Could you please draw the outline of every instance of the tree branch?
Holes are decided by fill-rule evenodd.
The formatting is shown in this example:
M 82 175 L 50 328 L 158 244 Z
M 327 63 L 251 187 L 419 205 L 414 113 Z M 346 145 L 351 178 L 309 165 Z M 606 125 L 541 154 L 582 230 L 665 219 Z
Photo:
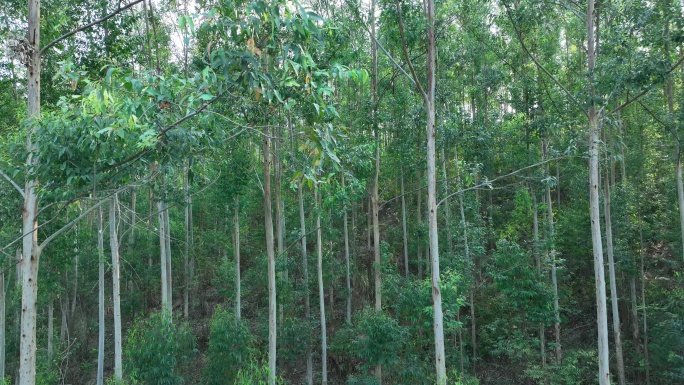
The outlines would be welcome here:
M 510 10 L 507 6 L 506 8 L 506 13 L 515 31 L 515 35 L 521 46 L 524 52 L 532 59 L 536 66 L 550 78 L 562 90 L 579 110 L 581 110 L 584 115 L 588 117 L 588 113 L 579 102 L 565 86 L 552 74 L 545 68 L 529 50 L 525 44 L 520 31 L 517 27 L 511 15 Z
M 401 11 L 401 7 L 398 1 L 399 0 L 395 0 L 395 4 L 397 9 L 398 19 L 398 25 L 400 33 L 402 45 L 402 50 L 410 70 L 413 77 L 413 83 L 421 95 L 427 103 L 427 99 L 428 95 L 424 90 L 418 78 L 412 63 L 407 49 L 404 30 L 403 19 Z
M 623 109 L 634 102 L 638 100 L 652 90 L 654 83 L 641 92 L 631 99 L 626 100 L 624 103 L 612 111 L 611 113 L 615 113 Z M 664 75 L 668 75 L 684 63 L 684 56 L 682 56 L 677 63 L 670 68 Z
M 14 188 L 21 194 L 22 198 L 25 198 L 25 196 L 24 192 L 17 183 L 12 180 L 8 175 L 1 170 L 0 171 L 0 175 L 2 175 L 7 181 L 11 183 Z
M 109 19 L 139 3 L 143 2 L 145 0 L 133 0 L 132 2 L 124 6 L 119 8 L 111 13 L 103 17 L 88 24 L 78 28 L 59 37 L 55 39 L 49 43 L 40 50 L 40 56 L 42 56 L 47 50 L 55 45 L 60 42 L 77 33 L 108 20 Z

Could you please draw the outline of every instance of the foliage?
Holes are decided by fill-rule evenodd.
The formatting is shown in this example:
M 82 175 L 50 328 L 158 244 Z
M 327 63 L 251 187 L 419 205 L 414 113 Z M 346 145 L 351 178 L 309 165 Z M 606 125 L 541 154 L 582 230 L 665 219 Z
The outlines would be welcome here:
M 253 338 L 249 329 L 244 321 L 236 319 L 234 313 L 230 310 L 220 305 L 218 305 L 215 309 L 211 322 L 211 326 L 209 338 L 209 344 L 207 354 L 209 362 L 205 368 L 204 377 L 207 384 L 214 385 L 233 383 L 236 375 L 248 361 L 251 354 L 251 347 L 253 342 Z
M 169 316 L 161 313 L 155 313 L 146 318 L 140 319 L 135 323 L 128 336 L 124 350 L 126 366 L 125 372 L 134 383 L 138 382 L 153 385 L 175 385 L 184 383 L 183 379 L 178 373 L 179 367 L 187 362 L 195 351 L 195 341 L 189 326 L 187 323 L 172 322 Z

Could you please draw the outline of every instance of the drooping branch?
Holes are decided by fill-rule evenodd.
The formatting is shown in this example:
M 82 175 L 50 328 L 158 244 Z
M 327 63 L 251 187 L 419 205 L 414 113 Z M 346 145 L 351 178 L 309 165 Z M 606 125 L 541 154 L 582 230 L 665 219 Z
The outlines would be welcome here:
M 0 175 L 2 175 L 8 182 L 12 184 L 12 185 L 21 195 L 24 199 L 25 195 L 24 192 L 17 183 L 12 180 L 8 175 L 1 170 L 0 171 Z
M 132 2 L 124 6 L 119 8 L 111 13 L 101 18 L 83 26 L 64 34 L 50 42 L 39 51 L 41 56 L 50 48 L 62 41 L 77 33 L 99 24 L 106 21 L 120 13 L 130 8 L 135 5 L 144 1 L 145 0 L 133 0 Z

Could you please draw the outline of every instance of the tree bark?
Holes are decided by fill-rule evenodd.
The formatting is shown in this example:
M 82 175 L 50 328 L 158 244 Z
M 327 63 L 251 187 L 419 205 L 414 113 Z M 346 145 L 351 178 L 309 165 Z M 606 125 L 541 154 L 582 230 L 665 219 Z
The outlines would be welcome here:
M 104 247 L 104 241 L 103 216 L 102 209 L 98 207 L 98 238 L 97 242 L 98 258 L 98 270 L 99 274 L 98 287 L 98 315 L 99 319 L 98 326 L 98 354 L 97 385 L 104 385 L 104 360 L 105 338 L 105 270 Z
M 304 284 L 305 300 L 305 316 L 307 324 L 310 325 L 311 319 L 310 296 L 309 287 L 308 266 L 307 245 L 305 213 L 304 210 L 302 184 L 302 180 L 298 179 L 298 198 L 300 218 L 301 238 L 302 264 L 302 271 Z M 307 385 L 313 385 L 313 370 L 312 353 L 310 343 L 307 343 L 307 350 L 306 354 L 307 366 Z
M 617 290 L 612 231 L 611 205 L 610 179 L 608 174 L 610 168 L 606 166 L 605 177 L 603 182 L 604 186 L 604 218 L 606 229 L 606 248 L 608 259 L 609 275 L 609 279 L 611 298 L 612 321 L 615 343 L 616 360 L 618 375 L 618 381 L 619 385 L 625 385 L 625 373 L 621 334 L 620 316 L 619 312 Z
M 171 317 L 172 314 L 171 303 L 168 291 L 168 277 L 167 262 L 166 237 L 166 225 L 164 213 L 164 205 L 163 201 L 159 200 L 157 202 L 157 208 L 159 229 L 160 255 L 161 283 L 161 308 L 165 317 Z
M 167 292 L 169 308 L 169 315 L 173 316 L 172 315 L 173 309 L 173 292 L 172 261 L 171 244 L 170 229 L 169 206 L 166 200 L 163 203 L 164 210 L 163 211 L 163 219 L 165 223 L 164 230 L 165 228 L 165 237 L 164 237 L 166 252 L 166 263 L 167 285 Z M 173 317 L 169 318 L 172 322 Z
M 409 261 L 408 238 L 406 212 L 405 192 L 404 183 L 403 164 L 400 167 L 400 192 L 401 196 L 402 216 L 402 228 L 403 240 L 404 262 L 404 269 L 405 277 L 408 278 L 409 276 Z
M 541 255 L 539 248 L 539 228 L 538 209 L 535 189 L 529 189 L 533 199 L 533 229 L 534 251 L 538 279 L 541 281 L 543 276 L 542 271 Z M 545 327 L 542 322 L 539 326 L 540 350 L 541 362 L 542 360 L 542 366 L 546 366 L 547 362 L 546 354 Z
M 24 204 L 22 210 L 22 254 L 21 266 L 22 274 L 22 311 L 20 337 L 19 373 L 19 385 L 34 385 L 36 373 L 36 327 L 37 305 L 37 284 L 40 253 L 37 236 L 37 197 L 36 188 L 38 184 L 37 179 L 30 179 L 26 181 L 24 193 Z M 32 142 L 32 135 L 38 128 L 38 121 L 41 117 L 40 84 L 41 73 L 40 46 L 40 0 L 28 0 L 28 25 L 27 40 L 30 47 L 30 55 L 27 66 L 27 115 L 30 121 L 30 126 L 26 144 L 28 154 L 25 165 L 30 168 L 38 163 L 38 157 L 34 154 L 35 146 Z
M 4 380 L 5 376 L 6 351 L 5 347 L 6 325 L 6 299 L 5 276 L 5 269 L 0 270 L 0 381 Z
M 120 268 L 119 247 L 116 224 L 116 194 L 115 197 L 110 199 L 109 206 L 110 243 L 112 262 L 112 276 L 113 290 L 112 294 L 114 315 L 114 356 L 115 360 L 114 369 L 114 376 L 117 381 L 122 381 L 122 336 L 121 319 L 120 296 Z
M 274 247 L 273 220 L 273 214 L 271 198 L 270 149 L 270 142 L 268 128 L 264 127 L 263 143 L 264 199 L 265 232 L 266 236 L 266 244 L 268 263 L 268 280 L 269 302 L 269 339 L 268 343 L 269 347 L 269 385 L 275 385 L 276 371 L 276 339 L 277 335 L 276 304 L 275 252 Z
M 327 337 L 326 326 L 325 303 L 324 291 L 323 270 L 322 232 L 321 225 L 321 218 L 320 214 L 321 208 L 321 202 L 320 195 L 318 191 L 318 186 L 314 186 L 314 192 L 317 210 L 316 213 L 317 249 L 317 270 L 319 294 L 319 299 L 321 330 L 321 350 L 322 378 L 322 385 L 327 385 Z
M 48 320 L 47 343 L 47 354 L 48 360 L 51 360 L 53 356 L 53 350 L 54 328 L 54 300 L 51 294 L 50 296 L 48 306 Z
M 646 377 L 646 384 L 650 385 L 650 366 L 649 347 L 648 334 L 647 311 L 647 303 L 645 293 L 646 280 L 644 263 L 645 259 L 645 247 L 643 237 L 643 226 L 641 216 L 639 213 L 638 219 L 640 242 L 640 270 L 641 280 L 642 318 L 643 324 L 644 346 L 644 354 Z
M 346 315 L 345 319 L 347 324 L 351 324 L 352 302 L 351 280 L 350 273 L 350 250 L 349 243 L 348 220 L 348 215 L 347 202 L 344 202 L 344 213 L 343 220 L 344 234 L 345 256 L 345 262 L 346 272 L 345 281 L 347 293 L 346 306 Z M 346 192 L 346 188 L 344 175 L 342 175 L 342 187 Z
M 598 355 L 599 365 L 598 376 L 600 385 L 610 385 L 609 355 L 605 278 L 602 239 L 601 235 L 599 197 L 599 147 L 598 115 L 593 101 L 588 108 L 589 132 L 589 178 L 590 196 L 589 200 L 592 242 L 593 248 L 597 311 L 598 345 Z M 593 72 L 595 64 L 596 50 L 594 35 L 594 21 L 595 17 L 594 6 L 594 0 L 588 0 L 586 24 L 587 30 L 587 65 L 590 76 L 590 81 L 593 81 Z M 592 100 L 595 96 L 593 85 L 589 85 L 589 95 Z
M 239 195 L 235 194 L 234 221 L 234 233 L 233 238 L 234 244 L 235 270 L 235 283 L 236 287 L 235 298 L 235 312 L 237 321 L 241 319 L 241 270 L 240 253 L 240 232 L 239 209 Z
M 185 197 L 184 218 L 184 236 L 185 236 L 183 252 L 184 256 L 184 273 L 183 302 L 183 314 L 185 319 L 187 320 L 189 316 L 189 292 L 190 270 L 190 265 L 189 258 L 191 238 L 190 237 L 190 228 L 191 224 L 190 211 L 190 203 L 189 199 L 190 195 L 189 188 L 189 162 L 186 158 L 183 179 L 183 188 Z M 187 48 L 184 50 L 186 62 L 186 73 L 187 71 Z M 187 1 L 186 3 L 186 9 L 187 7 Z
M 551 275 L 553 291 L 554 326 L 555 348 L 555 356 L 557 363 L 562 362 L 561 329 L 560 320 L 559 297 L 558 287 L 556 258 L 555 241 L 555 230 L 553 212 L 553 205 L 551 193 L 551 186 L 547 182 L 546 187 L 547 217 L 549 229 L 550 250 L 549 251 L 550 257 Z M 545 158 L 548 153 L 548 142 L 546 142 L 543 151 Z M 550 177 L 549 169 L 547 163 L 546 170 L 547 177 Z
M 282 197 L 282 165 L 280 160 L 281 142 L 281 130 L 279 126 L 274 128 L 275 134 L 274 157 L 273 155 L 275 178 L 274 199 L 276 206 L 275 218 L 276 222 L 275 226 L 276 230 L 276 254 L 278 259 L 286 259 L 284 243 L 285 231 L 284 201 Z M 278 312 L 279 320 L 282 324 L 284 315 L 284 308 L 283 301 L 280 302 Z M 287 276 L 287 272 L 283 272 L 278 275 L 283 279 Z

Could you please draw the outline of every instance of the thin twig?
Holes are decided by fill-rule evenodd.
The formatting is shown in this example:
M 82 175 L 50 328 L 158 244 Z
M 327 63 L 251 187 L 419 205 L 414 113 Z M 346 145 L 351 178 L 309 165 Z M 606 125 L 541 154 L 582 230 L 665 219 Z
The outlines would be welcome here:
M 17 183 L 12 180 L 8 175 L 1 170 L 0 171 L 0 175 L 2 175 L 6 180 L 12 184 L 17 191 L 21 194 L 22 198 L 25 198 L 25 196 L 24 192 Z
M 116 10 L 100 19 L 94 21 L 65 34 L 55 39 L 49 43 L 40 50 L 40 54 L 41 56 L 50 48 L 61 41 L 77 33 L 85 30 L 91 27 L 106 21 L 136 4 L 140 3 L 145 0 L 134 0 L 133 2 L 128 4 L 123 7 L 120 7 Z

